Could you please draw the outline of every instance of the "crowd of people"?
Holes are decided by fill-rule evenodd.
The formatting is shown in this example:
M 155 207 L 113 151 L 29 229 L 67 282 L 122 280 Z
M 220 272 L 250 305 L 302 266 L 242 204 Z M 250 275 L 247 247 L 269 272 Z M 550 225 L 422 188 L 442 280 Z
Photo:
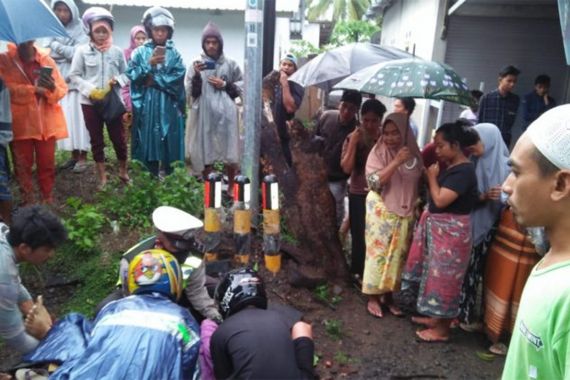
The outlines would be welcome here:
M 45 50 L 32 41 L 10 45 L 0 60 L 0 216 L 6 224 L 0 225 L 0 294 L 0 337 L 32 362 L 56 361 L 63 364 L 51 375 L 55 378 L 86 377 L 104 370 L 120 379 L 135 370 L 144 379 L 168 372 L 168 378 L 312 378 L 313 341 L 310 324 L 287 321 L 269 307 L 262 280 L 252 269 L 241 268 L 227 273 L 217 285 L 213 299 L 208 293 L 202 251 L 195 232 L 203 226 L 199 219 L 171 207 L 158 207 L 151 217 L 157 233 L 127 251 L 121 261 L 119 286 L 99 304 L 94 322 L 74 313 L 54 323 L 39 298 L 35 303 L 19 279 L 17 262 L 44 263 L 67 237 L 59 219 L 36 203 L 32 176 L 35 165 L 42 204 L 53 203 L 56 148 L 72 152 L 66 167 L 80 174 L 88 168 L 87 151 L 91 150 L 100 190 L 108 185 L 103 133 L 106 128 L 117 158 L 119 179 L 128 186 L 128 127 L 130 131 L 131 159 L 140 161 L 154 177 L 171 174 L 174 162 L 189 159 L 192 173 L 207 176 L 216 162 L 224 162 L 231 194 L 240 159 L 237 98 L 242 95 L 243 74 L 237 62 L 225 55 L 221 29 L 209 21 L 202 33 L 202 52 L 186 67 L 172 39 L 175 28 L 174 15 L 162 7 L 152 7 L 142 14 L 142 24 L 131 28 L 129 48 L 123 49 L 113 44 L 114 16 L 105 8 L 91 7 L 81 16 L 73 0 L 53 0 L 51 6 L 70 36 L 45 40 Z M 534 89 L 522 98 L 523 136 L 514 143 L 513 128 L 521 101 L 513 91 L 521 71 L 509 65 L 499 72 L 497 89 L 486 94 L 472 90 L 476 105 L 463 111 L 457 121 L 437 126 L 432 141 L 421 150 L 416 140 L 418 129 L 411 117 L 416 106 L 413 98 L 397 98 L 390 113 L 380 100 L 344 90 L 338 109 L 324 111 L 317 119 L 314 138 L 320 141 L 340 233 L 351 230 L 350 269 L 367 300 L 366 311 L 375 318 L 383 318 L 385 311 L 399 317 L 412 310 L 412 322 L 423 326 L 415 338 L 422 342 L 448 342 L 454 327 L 487 333 L 493 354 L 507 354 L 506 340 L 512 336 L 503 378 L 562 378 L 566 374 L 568 287 L 562 286 L 568 267 L 568 203 L 570 199 L 569 106 L 558 106 L 549 94 L 550 78 L 546 75 L 537 76 Z M 288 79 L 297 69 L 297 58 L 289 53 L 281 60 L 271 106 L 285 161 L 292 163 L 288 125 L 302 101 L 305 89 Z M 23 206 L 12 221 L 7 156 L 10 149 Z M 136 342 L 124 338 L 139 328 Z M 168 347 L 168 361 L 157 351 Z M 138 363 L 124 365 L 135 354 Z
M 0 76 L 4 90 L 3 107 L 11 108 L 11 113 L 2 114 L 10 118 L 12 135 L 8 136 L 22 205 L 36 204 L 32 174 L 35 165 L 42 204 L 52 204 L 55 175 L 55 149 L 70 151 L 72 157 L 61 167 L 80 174 L 88 168 L 87 151 L 91 149 L 97 180 L 97 189 L 103 189 L 107 184 L 104 131 L 105 127 L 116 154 L 118 178 L 125 184 L 130 184 L 128 144 L 130 135 L 131 159 L 139 161 L 156 177 L 170 174 L 176 161 L 188 160 L 192 174 L 207 176 L 217 161 L 223 163 L 229 182 L 229 194 L 233 191 L 232 181 L 238 172 L 241 154 L 237 99 L 242 95 L 243 79 L 242 70 L 236 61 L 224 54 L 224 42 L 221 29 L 210 21 L 202 32 L 202 52 L 186 66 L 172 39 L 175 29 L 175 19 L 171 12 L 161 7 L 152 7 L 142 14 L 142 25 L 133 26 L 130 35 L 130 44 L 125 50 L 113 44 L 115 18 L 111 12 L 101 7 L 90 7 L 81 16 L 73 0 L 52 0 L 52 10 L 65 27 L 69 37 L 50 38 L 44 41 L 30 41 L 17 45 L 9 42 L 7 52 L 0 56 Z M 297 68 L 296 56 L 289 54 L 280 62 L 280 80 L 275 89 L 274 116 L 288 161 L 288 134 L 285 123 L 293 117 L 303 98 L 303 88 L 287 79 Z M 8 188 L 4 186 L 1 204 L 8 208 L 11 200 Z

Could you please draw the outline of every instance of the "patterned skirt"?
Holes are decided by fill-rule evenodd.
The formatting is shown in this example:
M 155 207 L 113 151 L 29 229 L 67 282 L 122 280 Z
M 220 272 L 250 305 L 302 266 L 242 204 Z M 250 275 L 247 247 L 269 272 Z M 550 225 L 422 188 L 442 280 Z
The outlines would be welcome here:
M 464 278 L 469 262 L 472 246 L 470 216 L 445 213 L 434 214 L 424 211 L 416 228 L 405 269 L 404 278 L 408 282 L 420 284 L 417 302 L 417 311 L 424 315 L 437 318 L 455 318 L 459 312 L 460 294 Z
M 524 231 L 516 222 L 510 209 L 506 209 L 502 213 L 496 235 L 489 249 L 484 279 L 484 289 L 485 311 L 484 315 L 485 331 L 489 339 L 496 344 L 503 334 L 512 333 L 522 292 L 527 279 L 536 263 L 540 260 L 540 256 L 536 253 L 534 246 Z
M 377 295 L 400 290 L 401 274 L 406 258 L 409 246 L 414 220 L 414 216 L 402 217 L 387 210 L 380 195 L 371 190 L 366 197 L 366 225 L 365 230 L 366 252 L 362 292 L 369 295 Z

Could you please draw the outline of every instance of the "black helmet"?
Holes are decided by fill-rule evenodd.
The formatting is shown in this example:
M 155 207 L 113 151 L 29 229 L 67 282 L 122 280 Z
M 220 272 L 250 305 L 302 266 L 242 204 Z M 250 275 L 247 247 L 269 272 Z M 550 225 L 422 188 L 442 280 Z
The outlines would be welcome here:
M 254 306 L 261 309 L 267 309 L 267 299 L 263 281 L 255 270 L 248 268 L 240 268 L 230 271 L 225 275 L 216 288 L 214 298 L 218 302 L 220 311 L 223 317 L 226 318 L 235 313 L 248 306 Z

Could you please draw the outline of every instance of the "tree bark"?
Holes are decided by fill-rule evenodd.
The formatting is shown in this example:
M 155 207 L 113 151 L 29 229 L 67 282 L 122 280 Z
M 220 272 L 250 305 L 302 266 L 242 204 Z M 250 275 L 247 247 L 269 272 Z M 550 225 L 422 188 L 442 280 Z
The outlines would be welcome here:
M 276 83 L 276 77 L 271 78 L 271 73 L 264 81 L 264 105 L 262 119 L 261 148 L 261 169 L 264 174 L 273 174 L 277 176 L 282 197 L 281 208 L 282 217 L 288 230 L 298 243 L 294 258 L 299 267 L 295 272 L 295 277 L 304 272 L 311 273 L 309 284 L 313 284 L 319 277 L 330 280 L 347 279 L 348 271 L 337 230 L 334 199 L 328 188 L 327 174 L 324 161 L 319 152 L 319 144 L 313 142 L 312 133 L 299 121 L 295 119 L 288 123 L 291 139 L 289 144 L 292 156 L 292 167 L 288 166 L 282 151 L 281 144 L 272 115 L 271 105 L 273 89 Z

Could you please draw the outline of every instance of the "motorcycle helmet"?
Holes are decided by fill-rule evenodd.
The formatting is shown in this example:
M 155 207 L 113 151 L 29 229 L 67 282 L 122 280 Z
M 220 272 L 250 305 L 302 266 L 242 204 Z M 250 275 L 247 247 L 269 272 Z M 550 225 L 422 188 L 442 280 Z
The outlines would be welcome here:
M 135 256 L 129 264 L 127 275 L 127 290 L 128 294 L 145 294 L 157 292 L 162 294 L 168 297 L 174 301 L 178 300 L 182 293 L 182 275 L 180 266 L 174 256 L 166 251 L 158 249 L 150 249 L 142 252 Z
M 225 275 L 216 288 L 214 298 L 218 303 L 220 312 L 225 319 L 248 306 L 254 306 L 261 309 L 267 309 L 267 298 L 262 279 L 253 269 L 247 268 L 241 268 L 230 271 Z
M 95 21 L 104 20 L 108 21 L 112 29 L 114 29 L 114 18 L 112 14 L 107 9 L 100 7 L 90 7 L 83 13 L 82 20 L 83 26 L 88 35 L 91 31 L 91 24 Z
M 166 26 L 169 30 L 168 39 L 171 39 L 174 31 L 174 27 L 175 21 L 173 16 L 171 12 L 164 8 L 158 6 L 154 6 L 146 10 L 141 21 L 146 31 L 148 37 L 152 36 L 152 28 L 159 26 Z

